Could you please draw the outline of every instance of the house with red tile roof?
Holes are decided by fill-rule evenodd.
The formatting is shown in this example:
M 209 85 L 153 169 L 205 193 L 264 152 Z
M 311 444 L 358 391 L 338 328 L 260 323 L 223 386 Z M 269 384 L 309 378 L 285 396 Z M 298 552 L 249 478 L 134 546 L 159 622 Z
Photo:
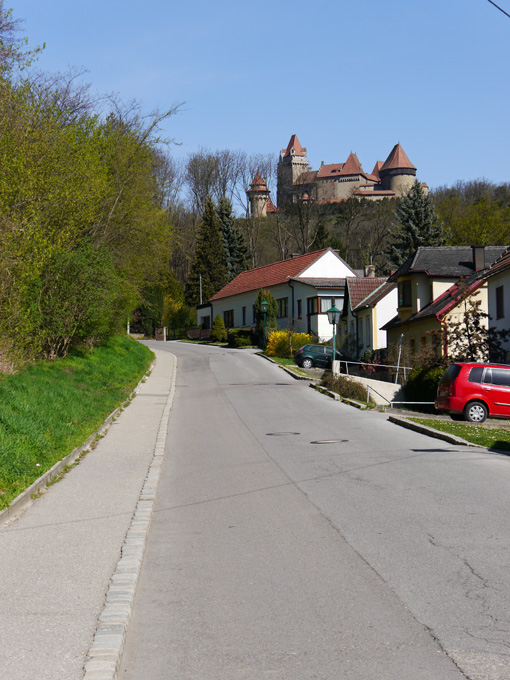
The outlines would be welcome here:
M 397 343 L 401 336 L 412 353 L 432 350 L 447 354 L 449 350 L 446 330 L 449 323 L 461 320 L 471 299 L 480 302 L 480 311 L 490 315 L 488 292 L 488 281 L 504 271 L 497 266 L 498 262 L 502 263 L 507 248 L 503 246 L 457 246 L 453 247 L 421 247 L 395 272 L 390 277 L 388 281 L 398 283 L 398 302 L 397 315 L 382 327 L 388 333 L 388 345 Z M 440 347 L 435 340 L 439 332 L 443 332 L 444 342 Z M 488 328 L 490 320 L 486 319 L 482 321 Z M 506 263 L 510 265 L 510 256 Z
M 387 278 L 371 276 L 372 270 L 367 276 L 358 278 L 348 277 L 346 281 L 346 288 L 339 332 L 340 345 L 348 356 L 362 357 L 366 352 L 380 350 L 387 347 L 386 331 L 382 330 L 383 326 L 395 316 L 397 309 L 397 282 L 388 282 Z
M 417 170 L 399 143 L 394 146 L 385 161 L 377 160 L 371 173 L 365 172 L 356 154 L 351 152 L 344 163 L 322 164 L 318 170 L 311 170 L 307 157 L 307 149 L 300 144 L 297 135 L 293 134 L 286 148 L 281 150 L 277 173 L 277 205 L 280 209 L 284 204 L 304 200 L 314 201 L 320 204 L 334 203 L 353 197 L 361 199 L 378 200 L 389 198 L 398 198 L 406 195 L 414 183 Z M 428 189 L 427 184 L 421 184 L 427 193 Z
M 327 248 L 254 269 L 242 272 L 217 293 L 206 303 L 197 307 L 197 322 L 208 328 L 217 315 L 221 315 L 227 328 L 249 328 L 255 326 L 254 307 L 257 296 L 260 289 L 268 290 L 277 301 L 278 309 L 278 324 L 281 329 L 293 329 L 297 332 L 306 332 L 325 340 L 332 338 L 332 327 L 329 323 L 326 311 L 335 303 L 338 309 L 342 309 L 346 281 L 346 277 L 357 277 L 357 273 L 332 249 Z

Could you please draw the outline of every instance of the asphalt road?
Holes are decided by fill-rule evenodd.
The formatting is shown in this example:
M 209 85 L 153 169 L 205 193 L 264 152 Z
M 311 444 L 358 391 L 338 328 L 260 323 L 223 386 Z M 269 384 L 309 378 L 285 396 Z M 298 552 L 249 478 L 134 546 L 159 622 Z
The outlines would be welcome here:
M 362 412 L 324 397 L 251 352 L 169 343 L 156 345 L 178 356 L 176 393 L 170 419 L 167 452 L 119 677 L 123 680 L 259 680 L 263 678 L 318 680 L 508 680 L 510 676 L 510 498 L 510 458 L 471 448 L 453 446 L 392 425 L 385 414 Z

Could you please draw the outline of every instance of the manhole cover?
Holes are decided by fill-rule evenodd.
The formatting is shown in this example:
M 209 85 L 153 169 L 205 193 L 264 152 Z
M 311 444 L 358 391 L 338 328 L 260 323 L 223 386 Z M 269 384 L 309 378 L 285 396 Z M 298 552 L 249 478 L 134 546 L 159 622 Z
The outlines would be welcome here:
M 324 444 L 345 443 L 349 441 L 345 439 L 333 439 L 331 440 L 320 440 L 312 441 L 311 444 L 315 444 L 320 445 Z
M 283 436 L 298 435 L 301 433 L 295 432 L 276 432 L 272 433 L 267 433 L 266 437 L 267 436 Z

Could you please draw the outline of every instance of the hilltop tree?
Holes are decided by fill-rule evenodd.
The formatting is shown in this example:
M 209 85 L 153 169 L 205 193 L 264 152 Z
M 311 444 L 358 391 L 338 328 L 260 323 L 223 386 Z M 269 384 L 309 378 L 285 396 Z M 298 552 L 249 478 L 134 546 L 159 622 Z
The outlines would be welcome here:
M 227 282 L 226 256 L 223 241 L 220 220 L 212 201 L 209 197 L 206 201 L 198 237 L 197 247 L 185 288 L 185 300 L 187 304 L 195 306 L 200 304 L 200 290 L 202 290 L 202 301 L 206 301 L 222 288 Z
M 446 241 L 444 226 L 435 213 L 431 199 L 425 195 L 421 184 L 416 180 L 407 196 L 402 199 L 395 212 L 395 218 L 396 224 L 386 253 L 391 265 L 398 267 L 402 264 L 421 246 L 443 246 Z
M 227 277 L 229 281 L 233 279 L 240 273 L 248 268 L 248 250 L 243 237 L 237 228 L 231 201 L 224 196 L 218 203 L 217 211 L 220 222 L 223 241 L 226 254 L 226 263 Z

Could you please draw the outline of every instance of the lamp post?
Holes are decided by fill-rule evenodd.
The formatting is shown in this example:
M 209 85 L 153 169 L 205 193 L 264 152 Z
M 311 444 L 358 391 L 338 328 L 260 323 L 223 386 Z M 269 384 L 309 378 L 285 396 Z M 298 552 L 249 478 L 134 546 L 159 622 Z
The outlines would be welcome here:
M 336 359 L 336 327 L 340 321 L 341 311 L 335 306 L 333 298 L 333 305 L 327 312 L 329 322 L 333 327 L 333 339 L 332 337 L 333 345 L 332 370 L 333 375 L 334 374 L 338 373 L 338 362 Z
M 261 303 L 261 309 L 263 313 L 263 350 L 267 349 L 266 348 L 266 318 L 269 307 L 269 305 L 268 301 L 264 298 L 264 299 Z

